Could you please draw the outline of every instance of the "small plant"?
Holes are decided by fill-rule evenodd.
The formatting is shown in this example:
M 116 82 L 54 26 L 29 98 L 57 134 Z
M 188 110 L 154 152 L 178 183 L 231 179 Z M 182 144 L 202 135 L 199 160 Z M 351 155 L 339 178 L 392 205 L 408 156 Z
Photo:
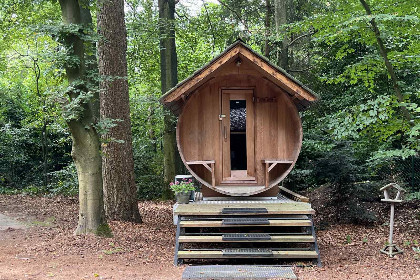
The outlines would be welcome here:
M 123 248 L 118 247 L 114 246 L 116 245 L 112 242 L 109 243 L 110 249 L 108 250 L 102 250 L 103 253 L 107 255 L 111 255 L 116 253 L 123 252 Z
M 403 245 L 405 246 L 403 247 L 408 247 L 412 244 L 411 243 L 410 241 L 404 241 Z
M 349 235 L 347 235 L 346 238 L 346 244 L 351 244 L 352 242 L 351 236 Z
M 366 238 L 365 236 L 362 240 L 363 245 L 364 244 L 367 244 L 368 240 L 367 236 Z
M 170 183 L 170 188 L 173 192 L 174 190 L 175 195 L 181 193 L 183 193 L 195 190 L 195 188 L 192 179 L 188 179 L 190 180 L 184 180 L 180 182 L 179 181 L 173 182 Z

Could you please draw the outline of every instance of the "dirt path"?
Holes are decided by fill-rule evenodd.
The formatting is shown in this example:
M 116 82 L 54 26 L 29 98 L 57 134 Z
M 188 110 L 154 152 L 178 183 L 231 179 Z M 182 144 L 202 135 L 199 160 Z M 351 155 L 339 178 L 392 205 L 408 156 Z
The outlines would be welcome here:
M 28 227 L 24 224 L 19 222 L 15 219 L 8 216 L 4 215 L 0 213 L 0 231 L 6 230 L 10 230 L 23 229 Z
M 76 236 L 72 234 L 77 222 L 77 200 L 69 198 L 54 198 L 19 196 L 0 196 L 0 213 L 9 217 L 8 221 L 17 224 L 17 228 L 9 227 L 0 231 L 0 279 L 143 279 L 151 280 L 180 279 L 184 266 L 174 267 L 172 263 L 174 244 L 175 228 L 172 224 L 172 202 L 143 202 L 139 204 L 144 221 L 142 225 L 118 222 L 110 222 L 114 236 L 110 238 L 99 238 L 92 236 Z M 381 223 L 374 227 L 346 225 L 333 225 L 329 229 L 317 232 L 324 267 L 320 268 L 297 268 L 296 273 L 300 279 L 397 279 L 420 279 L 420 254 L 416 254 L 411 248 L 416 240 L 420 243 L 419 208 L 415 205 L 396 212 L 396 222 L 395 239 L 404 250 L 404 254 L 391 260 L 378 252 L 386 240 L 388 226 Z M 26 228 L 19 228 L 22 224 L 30 226 Z

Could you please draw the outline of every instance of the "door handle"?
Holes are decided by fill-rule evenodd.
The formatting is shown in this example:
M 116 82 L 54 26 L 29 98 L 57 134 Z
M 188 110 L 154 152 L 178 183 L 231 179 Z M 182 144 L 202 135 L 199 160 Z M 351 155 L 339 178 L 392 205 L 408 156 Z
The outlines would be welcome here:
M 227 140 L 227 130 L 225 125 L 224 127 L 224 138 L 226 142 Z

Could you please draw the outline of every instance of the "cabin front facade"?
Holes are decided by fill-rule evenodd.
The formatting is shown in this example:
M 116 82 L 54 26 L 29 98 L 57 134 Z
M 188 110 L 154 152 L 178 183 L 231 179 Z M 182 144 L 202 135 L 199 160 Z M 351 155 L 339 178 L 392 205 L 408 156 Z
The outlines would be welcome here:
M 189 78 L 182 82 L 162 97 L 161 102 L 179 116 L 177 128 L 177 144 L 183 162 L 194 177 L 203 184 L 202 192 L 204 197 L 236 196 L 256 196 L 275 197 L 278 192 L 277 185 L 292 169 L 298 157 L 302 141 L 302 129 L 298 111 L 307 107 L 317 99 L 312 92 L 282 70 L 272 65 L 239 40 L 224 52 Z
M 259 242 L 266 249 L 252 250 L 248 253 L 241 252 L 240 257 L 257 257 L 272 244 L 310 242 L 313 248 L 307 252 L 297 251 L 270 251 L 262 256 L 276 258 L 319 258 L 311 217 L 314 212 L 307 200 L 298 202 L 284 198 L 279 199 L 279 184 L 293 168 L 300 152 L 302 140 L 302 129 L 299 113 L 316 100 L 316 96 L 307 88 L 283 70 L 273 65 L 242 42 L 238 40 L 220 55 L 161 97 L 160 102 L 178 116 L 177 133 L 177 144 L 183 162 L 193 176 L 201 183 L 203 200 L 184 205 L 176 205 L 174 213 L 179 216 L 175 260 L 194 258 L 222 258 L 237 257 L 236 251 L 196 249 L 183 250 L 183 243 L 233 242 L 230 247 L 238 249 L 239 245 L 234 243 L 248 241 Z M 299 238 L 281 233 L 290 225 L 293 231 L 301 231 L 302 227 L 310 234 Z M 232 239 L 224 239 L 225 227 L 235 228 L 237 236 Z M 263 233 L 268 229 L 270 233 L 263 236 L 252 238 L 254 231 Z M 209 232 L 209 227 L 213 232 L 212 236 L 200 235 L 200 232 Z M 224 220 L 233 218 L 240 222 L 232 224 Z M 239 237 L 246 236 L 245 240 Z

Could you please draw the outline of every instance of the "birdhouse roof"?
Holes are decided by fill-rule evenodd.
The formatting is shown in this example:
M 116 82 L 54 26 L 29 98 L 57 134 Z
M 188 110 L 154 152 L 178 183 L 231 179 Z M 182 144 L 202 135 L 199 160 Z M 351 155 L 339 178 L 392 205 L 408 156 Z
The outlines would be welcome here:
M 222 74 L 221 70 L 232 63 L 244 61 L 250 64 L 257 74 L 270 81 L 285 91 L 292 99 L 298 110 L 304 110 L 318 99 L 315 93 L 308 88 L 295 78 L 289 74 L 283 69 L 273 64 L 266 58 L 255 52 L 241 40 L 239 39 L 220 54 L 189 77 L 179 83 L 160 98 L 161 103 L 177 115 L 181 112 L 184 105 L 189 96 L 194 93 L 196 89 L 215 77 Z
M 380 189 L 381 191 L 393 188 L 395 188 L 400 191 L 405 191 L 404 188 L 400 187 L 398 184 L 394 183 L 389 183 L 391 184 L 388 184 Z

